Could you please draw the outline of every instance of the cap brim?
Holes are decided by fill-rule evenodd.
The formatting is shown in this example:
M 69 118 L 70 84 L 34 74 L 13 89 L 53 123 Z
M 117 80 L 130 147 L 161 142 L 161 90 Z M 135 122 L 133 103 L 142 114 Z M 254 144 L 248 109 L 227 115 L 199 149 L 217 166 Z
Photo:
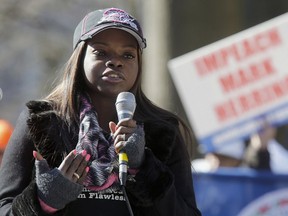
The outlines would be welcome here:
M 90 31 L 88 32 L 79 39 L 82 40 L 86 40 L 105 30 L 110 29 L 119 29 L 127 32 L 136 38 L 136 39 L 138 43 L 140 48 L 143 49 L 146 47 L 146 42 L 144 38 L 143 38 L 133 30 L 126 26 L 119 24 L 111 25 L 111 23 L 109 23 L 105 25 L 98 26 Z

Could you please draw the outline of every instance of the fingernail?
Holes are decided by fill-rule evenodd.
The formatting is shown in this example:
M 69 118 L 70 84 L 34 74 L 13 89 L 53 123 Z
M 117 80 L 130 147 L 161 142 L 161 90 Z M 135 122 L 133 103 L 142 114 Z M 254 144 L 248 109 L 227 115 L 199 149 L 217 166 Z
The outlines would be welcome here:
M 33 156 L 36 160 L 37 158 L 37 152 L 35 151 L 33 151 Z
M 82 156 L 86 156 L 87 152 L 88 151 L 84 150 L 82 152 Z
M 86 167 L 85 170 L 88 174 L 88 171 L 89 173 L 90 167 Z
M 89 160 L 91 156 L 90 154 L 87 154 L 85 158 L 86 161 L 90 161 Z
M 121 143 L 117 143 L 115 146 L 116 149 L 120 148 L 121 147 L 122 147 Z
M 77 152 L 75 148 L 73 151 L 74 156 L 75 155 L 76 157 Z

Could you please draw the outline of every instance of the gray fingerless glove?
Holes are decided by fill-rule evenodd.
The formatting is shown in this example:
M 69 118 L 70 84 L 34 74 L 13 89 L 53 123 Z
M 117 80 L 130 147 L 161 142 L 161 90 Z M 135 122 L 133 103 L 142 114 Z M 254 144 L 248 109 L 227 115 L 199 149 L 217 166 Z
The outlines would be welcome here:
M 139 168 L 142 164 L 145 156 L 144 152 L 145 146 L 145 133 L 143 127 L 143 125 L 137 125 L 136 131 L 129 137 L 124 148 L 123 149 L 126 153 L 128 157 L 128 162 L 129 168 Z
M 59 210 L 64 208 L 68 203 L 76 199 L 81 192 L 83 188 L 83 186 L 79 184 L 73 182 L 63 176 L 60 171 L 56 168 L 50 169 L 48 164 L 46 160 L 35 160 L 36 172 L 36 182 L 38 189 L 38 197 L 49 206 Z

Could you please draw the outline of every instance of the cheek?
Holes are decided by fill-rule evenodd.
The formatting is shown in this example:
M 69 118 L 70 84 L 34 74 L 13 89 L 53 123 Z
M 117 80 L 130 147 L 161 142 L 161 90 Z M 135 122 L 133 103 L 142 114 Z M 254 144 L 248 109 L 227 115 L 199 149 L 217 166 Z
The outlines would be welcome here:
M 83 63 L 84 74 L 86 78 L 89 82 L 93 82 L 96 79 L 97 75 L 97 71 L 99 71 L 101 69 L 99 64 L 96 63 L 98 62 L 93 61 L 90 59 L 86 57 L 85 56 Z
M 93 67 L 90 60 L 88 59 L 90 58 L 85 57 L 83 63 L 84 72 L 86 77 L 88 78 L 90 75 L 88 74 L 91 74 L 91 71 Z
M 134 66 L 132 70 L 134 71 L 130 73 L 130 79 L 131 85 L 134 85 L 138 77 L 139 71 L 139 70 L 138 66 Z

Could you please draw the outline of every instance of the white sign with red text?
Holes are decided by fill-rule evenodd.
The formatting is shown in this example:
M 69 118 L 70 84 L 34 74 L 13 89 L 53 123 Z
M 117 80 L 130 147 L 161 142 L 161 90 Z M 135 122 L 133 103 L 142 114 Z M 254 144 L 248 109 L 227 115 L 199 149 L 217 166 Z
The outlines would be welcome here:
M 170 60 L 168 64 L 171 75 L 193 129 L 200 143 L 204 145 L 208 151 L 215 148 L 220 145 L 227 144 L 247 137 L 259 130 L 262 126 L 264 120 L 274 124 L 282 124 L 287 122 L 288 116 L 288 13 L 287 13 L 256 26 L 174 59 Z
M 287 216 L 288 214 L 288 198 L 287 193 L 288 195 L 288 189 L 278 189 L 280 190 L 273 191 L 266 194 L 260 197 L 249 204 L 237 215 L 239 216 Z

